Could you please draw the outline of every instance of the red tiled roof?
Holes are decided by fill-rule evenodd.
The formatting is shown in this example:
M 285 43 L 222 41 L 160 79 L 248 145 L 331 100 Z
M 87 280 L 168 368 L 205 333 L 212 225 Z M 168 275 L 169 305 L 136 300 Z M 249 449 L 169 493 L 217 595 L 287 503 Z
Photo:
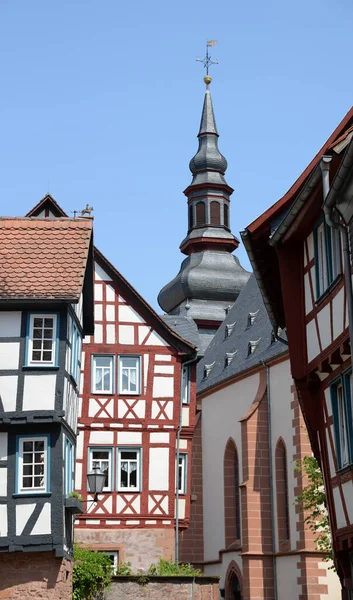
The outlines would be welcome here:
M 76 219 L 64 218 L 0 218 L 0 299 L 55 299 L 78 300 L 82 291 L 92 231 L 92 220 L 80 218 Z

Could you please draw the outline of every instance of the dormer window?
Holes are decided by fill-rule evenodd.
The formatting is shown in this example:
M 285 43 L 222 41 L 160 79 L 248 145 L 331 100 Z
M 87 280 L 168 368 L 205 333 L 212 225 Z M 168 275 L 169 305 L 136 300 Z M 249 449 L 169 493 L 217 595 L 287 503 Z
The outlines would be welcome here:
M 204 379 L 208 377 L 215 363 L 215 360 L 212 364 L 206 365 L 204 367 Z
M 254 341 L 249 341 L 248 348 L 248 356 L 252 355 L 256 350 L 258 346 L 261 339 L 260 337 L 258 340 Z
M 231 324 L 227 324 L 225 328 L 225 338 L 229 338 L 232 333 L 235 327 L 236 323 L 237 322 L 235 322 Z
M 250 327 L 253 325 L 259 312 L 259 310 L 255 312 L 249 312 L 248 317 L 248 322 L 247 326 Z
M 225 356 L 225 368 L 227 368 L 232 362 L 237 353 L 237 350 L 232 353 L 226 353 Z

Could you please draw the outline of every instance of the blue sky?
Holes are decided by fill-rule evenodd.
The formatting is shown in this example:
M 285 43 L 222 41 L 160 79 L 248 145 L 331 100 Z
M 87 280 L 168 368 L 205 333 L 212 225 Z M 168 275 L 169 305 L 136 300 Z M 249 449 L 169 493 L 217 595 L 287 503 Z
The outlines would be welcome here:
M 212 94 L 220 138 L 219 147 L 228 160 L 227 181 L 235 190 L 231 207 L 231 228 L 236 235 L 288 189 L 353 103 L 353 80 L 351 74 L 351 48 L 353 6 L 350 0 L 299 0 L 288 2 L 277 0 L 178 1 L 58 0 L 1 0 L 0 5 L 0 195 L 2 215 L 23 215 L 49 191 L 66 211 L 83 208 L 87 202 L 94 206 L 96 245 L 155 308 L 158 290 L 178 272 L 182 258 L 178 248 L 185 234 L 187 222 L 186 198 L 182 193 L 191 180 L 188 164 L 197 148 L 197 135 L 204 91 L 203 68 L 194 58 L 204 54 L 206 37 L 220 41 L 211 54 L 221 62 L 213 68 Z M 250 266 L 243 248 L 236 251 L 244 266 Z

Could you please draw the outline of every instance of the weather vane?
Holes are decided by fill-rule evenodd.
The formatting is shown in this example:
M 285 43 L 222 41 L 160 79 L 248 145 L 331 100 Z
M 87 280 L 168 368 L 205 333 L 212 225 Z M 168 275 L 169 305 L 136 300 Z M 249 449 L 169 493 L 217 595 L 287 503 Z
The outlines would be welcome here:
M 201 62 L 206 70 L 206 76 L 204 80 L 207 85 L 211 83 L 212 79 L 209 75 L 209 69 L 210 65 L 218 64 L 218 60 L 211 60 L 211 56 L 209 54 L 209 47 L 213 47 L 217 42 L 217 40 L 207 40 L 206 45 L 206 57 L 202 59 L 198 57 L 195 59 L 200 62 Z

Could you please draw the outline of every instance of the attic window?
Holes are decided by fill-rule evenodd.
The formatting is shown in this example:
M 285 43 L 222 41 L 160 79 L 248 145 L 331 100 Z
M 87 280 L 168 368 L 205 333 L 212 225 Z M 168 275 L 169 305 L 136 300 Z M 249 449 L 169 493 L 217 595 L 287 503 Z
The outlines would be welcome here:
M 248 348 L 248 356 L 252 355 L 256 350 L 261 339 L 260 337 L 257 341 L 249 341 Z
M 251 327 L 254 323 L 258 314 L 259 310 L 255 311 L 257 312 L 249 312 L 248 317 L 248 322 L 247 327 Z
M 231 337 L 230 336 L 235 328 L 236 322 L 235 322 L 231 324 L 227 324 L 225 330 L 225 338 Z
M 225 356 L 225 368 L 229 366 L 232 362 L 234 358 L 237 353 L 237 350 L 232 353 L 226 353 Z
M 208 365 L 205 364 L 204 369 L 204 379 L 208 377 L 215 363 L 215 360 L 214 362 Z

